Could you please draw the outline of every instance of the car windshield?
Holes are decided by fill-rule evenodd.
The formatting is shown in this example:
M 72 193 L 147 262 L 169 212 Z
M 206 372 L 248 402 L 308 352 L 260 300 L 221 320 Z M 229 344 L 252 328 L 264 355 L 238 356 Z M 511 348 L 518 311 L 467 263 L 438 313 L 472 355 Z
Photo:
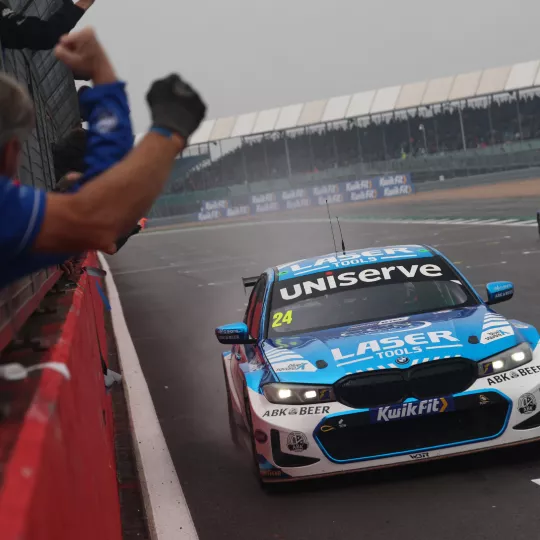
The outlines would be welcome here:
M 452 268 L 440 256 L 426 258 L 405 260 L 392 263 L 382 263 L 359 266 L 353 269 L 337 269 L 275 282 L 273 288 L 268 329 L 269 338 L 378 320 L 391 319 L 427 312 L 477 305 L 478 301 Z

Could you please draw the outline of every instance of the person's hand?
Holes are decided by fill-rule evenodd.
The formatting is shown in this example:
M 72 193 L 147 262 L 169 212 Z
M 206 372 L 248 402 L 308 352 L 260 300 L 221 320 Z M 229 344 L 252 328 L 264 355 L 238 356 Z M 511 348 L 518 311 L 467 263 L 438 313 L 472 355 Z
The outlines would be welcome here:
M 73 71 L 82 76 L 91 78 L 95 84 L 103 84 L 115 82 L 117 79 L 112 66 L 105 51 L 98 40 L 93 28 L 86 28 L 78 32 L 72 32 L 61 37 L 59 42 L 55 49 L 55 54 L 57 58 Z
M 146 98 L 150 108 L 154 127 L 165 128 L 179 135 L 186 140 L 197 128 L 205 116 L 206 106 L 196 91 L 194 90 L 177 75 L 173 74 L 163 79 L 155 81 L 147 94 Z
M 79 0 L 74 4 L 78 7 L 86 11 L 88 9 L 93 5 L 95 0 Z M 67 0 L 70 1 L 71 3 L 71 0 Z

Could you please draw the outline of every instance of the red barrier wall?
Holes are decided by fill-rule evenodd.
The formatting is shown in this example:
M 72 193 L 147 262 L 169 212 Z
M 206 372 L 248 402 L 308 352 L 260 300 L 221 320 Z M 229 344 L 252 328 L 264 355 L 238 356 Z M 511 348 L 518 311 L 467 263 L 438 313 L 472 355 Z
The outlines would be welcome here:
M 81 278 L 79 287 L 73 294 L 72 303 L 57 343 L 42 360 L 65 363 L 71 373 L 70 381 L 58 372 L 48 369 L 41 371 L 39 384 L 6 468 L 0 493 L 0 539 L 8 540 L 121 540 L 120 514 L 115 466 L 111 398 L 105 391 L 98 340 L 98 335 L 103 357 L 107 362 L 107 344 L 102 301 L 96 287 L 96 279 L 84 273 Z M 97 266 L 97 257 L 92 253 L 84 264 Z

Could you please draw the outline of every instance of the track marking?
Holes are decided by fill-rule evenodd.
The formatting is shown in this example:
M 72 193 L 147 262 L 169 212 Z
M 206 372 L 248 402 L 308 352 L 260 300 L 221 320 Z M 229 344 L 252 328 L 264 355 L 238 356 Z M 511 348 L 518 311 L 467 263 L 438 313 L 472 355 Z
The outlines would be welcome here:
M 495 262 L 483 264 L 466 266 L 466 269 L 473 269 L 478 268 L 489 267 L 497 265 L 504 265 L 508 263 L 505 261 L 501 261 L 499 262 Z
M 531 481 L 536 484 L 540 486 L 540 478 L 536 479 L 532 479 Z
M 537 220 L 529 219 L 507 218 L 491 218 L 487 219 L 477 218 L 429 218 L 423 219 L 401 218 L 376 218 L 372 219 L 353 216 L 343 216 L 340 221 L 344 223 L 387 224 L 401 224 L 421 225 L 425 224 L 447 226 L 459 226 L 464 228 L 482 226 L 503 226 L 526 227 L 537 227 Z M 142 234 L 135 237 L 133 241 L 139 241 L 147 236 L 186 233 L 242 227 L 251 227 L 255 225 L 282 225 L 299 224 L 328 223 L 327 218 L 289 218 L 279 220 L 275 219 L 264 221 L 250 221 L 201 225 L 197 223 L 192 226 L 163 230 L 148 230 Z
M 114 335 L 116 340 L 123 378 L 123 382 L 132 431 L 134 447 L 150 536 L 154 540 L 198 540 L 198 536 L 154 407 L 152 399 L 130 334 L 126 323 L 117 289 L 108 264 L 104 256 L 99 252 L 100 263 L 107 274 L 105 279 L 110 303 Z

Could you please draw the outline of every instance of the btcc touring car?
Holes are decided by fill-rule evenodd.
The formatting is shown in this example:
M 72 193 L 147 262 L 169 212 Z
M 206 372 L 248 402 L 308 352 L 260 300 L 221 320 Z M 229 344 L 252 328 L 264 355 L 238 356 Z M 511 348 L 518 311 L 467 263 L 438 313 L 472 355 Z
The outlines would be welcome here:
M 540 439 L 540 365 L 539 334 L 533 326 L 503 317 L 490 307 L 512 297 L 515 289 L 510 281 L 488 283 L 485 302 L 461 273 L 443 254 L 428 246 L 406 245 L 326 255 L 271 268 L 257 278 L 243 278 L 245 287 L 253 287 L 243 322 L 216 328 L 218 341 L 233 347 L 222 355 L 231 418 L 248 433 L 257 474 L 264 484 L 428 460 Z

